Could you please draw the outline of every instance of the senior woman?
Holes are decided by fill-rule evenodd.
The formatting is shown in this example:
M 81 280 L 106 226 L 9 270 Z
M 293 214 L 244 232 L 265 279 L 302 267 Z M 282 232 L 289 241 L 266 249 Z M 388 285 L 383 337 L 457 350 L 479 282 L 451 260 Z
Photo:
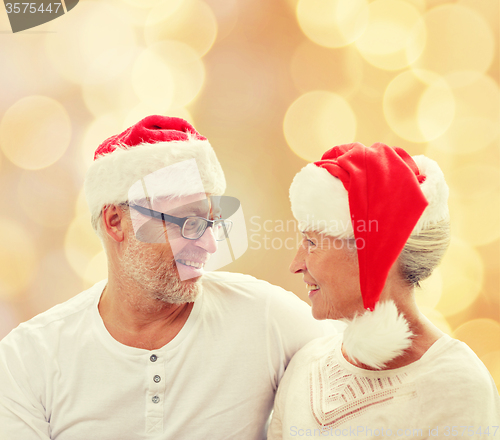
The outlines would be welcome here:
M 459 435 L 474 438 L 500 434 L 500 397 L 489 372 L 469 347 L 445 334 L 428 321 L 419 311 L 415 301 L 414 290 L 438 265 L 450 241 L 447 201 L 448 189 L 441 171 L 435 162 L 423 156 L 410 157 L 404 150 L 379 143 L 369 147 L 355 143 L 335 147 L 325 153 L 320 161 L 308 165 L 297 174 L 290 188 L 292 210 L 303 231 L 303 241 L 290 267 L 293 273 L 302 274 L 312 305 L 312 313 L 316 319 L 342 319 L 348 323 L 344 333 L 314 340 L 298 352 L 291 361 L 278 390 L 268 436 L 269 440 L 321 436 L 360 437 L 451 437 Z

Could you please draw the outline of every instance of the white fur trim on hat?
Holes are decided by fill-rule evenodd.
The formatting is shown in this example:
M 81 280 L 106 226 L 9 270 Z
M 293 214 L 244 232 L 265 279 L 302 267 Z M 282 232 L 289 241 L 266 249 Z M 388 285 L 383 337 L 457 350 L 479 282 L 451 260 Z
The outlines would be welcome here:
M 413 335 L 405 318 L 398 310 L 393 300 L 378 303 L 373 311 L 367 311 L 349 321 L 343 320 L 347 325 L 343 335 L 343 348 L 347 356 L 351 359 L 376 369 L 381 369 L 391 360 L 401 356 L 411 345 Z
M 201 193 L 205 198 L 205 192 L 197 164 L 195 159 L 189 159 L 184 161 L 172 164 L 155 171 L 147 175 L 134 183 L 130 188 L 128 192 L 128 202 L 142 202 L 148 200 L 150 203 L 159 198 L 166 197 L 178 197 Z
M 350 216 L 348 194 L 341 181 L 332 175 L 325 169 L 310 163 L 303 168 L 293 179 L 290 189 L 291 208 L 294 216 L 298 221 L 300 229 L 306 231 L 314 231 L 328 235 L 342 238 L 353 237 L 353 230 Z
M 422 155 L 412 157 L 416 164 L 421 174 L 425 176 L 425 181 L 419 185 L 429 204 L 424 211 L 414 229 L 412 233 L 417 234 L 423 230 L 427 229 L 431 225 L 449 218 L 448 202 L 449 190 L 442 171 L 439 166 L 434 160 Z
M 341 181 L 332 175 L 325 169 L 310 163 L 303 168 L 294 178 L 290 188 L 290 194 L 291 208 L 294 216 L 299 223 L 300 230 L 313 231 L 340 238 L 352 238 L 354 234 L 350 217 L 348 194 Z M 441 170 L 436 162 L 422 155 L 421 155 L 412 157 L 419 169 L 420 173 L 426 177 L 420 187 L 429 204 L 414 228 L 413 233 L 418 233 L 429 226 L 449 217 L 448 207 L 447 203 L 449 190 Z
M 214 195 L 223 195 L 226 185 L 223 171 L 213 149 L 207 140 L 200 140 L 192 137 L 186 141 L 177 141 L 161 142 L 153 144 L 141 144 L 133 147 L 119 148 L 112 152 L 95 160 L 87 172 L 85 182 L 85 193 L 92 217 L 98 216 L 104 206 L 126 202 L 129 190 L 134 183 L 157 170 L 179 162 L 195 159 L 205 192 Z M 193 185 L 180 184 L 166 189 L 167 195 L 176 197 L 190 195 L 199 192 L 199 185 Z

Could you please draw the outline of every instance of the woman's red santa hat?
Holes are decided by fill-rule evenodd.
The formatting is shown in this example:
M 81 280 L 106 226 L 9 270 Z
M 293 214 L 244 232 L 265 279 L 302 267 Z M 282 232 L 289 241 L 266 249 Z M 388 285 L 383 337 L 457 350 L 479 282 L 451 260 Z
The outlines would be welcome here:
M 292 211 L 303 231 L 314 231 L 339 238 L 355 238 L 357 246 L 361 294 L 366 312 L 350 321 L 344 333 L 344 348 L 348 356 L 374 368 L 381 368 L 390 360 L 402 354 L 411 344 L 411 333 L 405 319 L 400 315 L 392 301 L 378 303 L 390 269 L 398 257 L 410 235 L 419 233 L 430 225 L 448 218 L 448 189 L 442 172 L 436 162 L 424 156 L 411 157 L 401 148 L 392 148 L 378 142 L 368 148 L 358 142 L 334 147 L 325 153 L 320 161 L 309 164 L 296 175 L 290 188 Z
M 224 193 L 226 184 L 223 171 L 213 149 L 207 139 L 199 134 L 191 124 L 180 118 L 153 115 L 145 118 L 123 132 L 107 139 L 96 150 L 93 163 L 86 174 L 85 185 L 85 193 L 92 217 L 98 216 L 104 206 L 126 202 L 128 198 L 128 193 L 133 184 L 144 177 L 160 169 L 183 162 L 187 164 L 186 169 L 191 169 L 192 159 L 196 161 L 195 176 L 180 175 L 176 183 L 168 185 L 164 195 L 176 197 L 191 195 L 200 191 L 200 185 L 188 182 L 199 182 L 200 178 L 205 193 L 220 195 Z

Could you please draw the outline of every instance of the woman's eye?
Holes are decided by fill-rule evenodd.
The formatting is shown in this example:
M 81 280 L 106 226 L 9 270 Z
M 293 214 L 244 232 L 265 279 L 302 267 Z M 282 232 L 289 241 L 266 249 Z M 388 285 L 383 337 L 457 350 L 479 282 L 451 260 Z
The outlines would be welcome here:
M 314 247 L 316 245 L 314 241 L 311 240 L 306 238 L 305 240 L 308 248 Z

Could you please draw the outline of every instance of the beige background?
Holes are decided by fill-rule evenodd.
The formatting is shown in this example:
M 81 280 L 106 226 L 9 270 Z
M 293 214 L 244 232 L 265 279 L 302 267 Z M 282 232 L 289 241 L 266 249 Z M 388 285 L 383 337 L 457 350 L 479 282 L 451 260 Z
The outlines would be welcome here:
M 500 269 L 499 56 L 499 2 L 495 0 L 299 0 L 256 1 L 252 0 L 83 0 L 65 16 L 28 31 L 12 35 L 3 5 L 0 9 L 0 285 L 0 339 L 21 322 L 69 298 L 106 275 L 105 260 L 88 221 L 88 213 L 81 192 L 84 175 L 98 143 L 152 113 L 181 116 L 192 122 L 213 144 L 229 181 L 227 194 L 241 199 L 249 235 L 249 250 L 226 270 L 244 272 L 280 285 L 307 299 L 302 279 L 287 272 L 298 237 L 289 209 L 288 187 L 297 170 L 332 146 L 356 140 L 368 145 L 378 141 L 405 148 L 412 154 L 425 154 L 439 162 L 449 183 L 453 234 L 452 245 L 442 265 L 419 293 L 419 304 L 426 315 L 442 329 L 471 345 L 500 385 Z

